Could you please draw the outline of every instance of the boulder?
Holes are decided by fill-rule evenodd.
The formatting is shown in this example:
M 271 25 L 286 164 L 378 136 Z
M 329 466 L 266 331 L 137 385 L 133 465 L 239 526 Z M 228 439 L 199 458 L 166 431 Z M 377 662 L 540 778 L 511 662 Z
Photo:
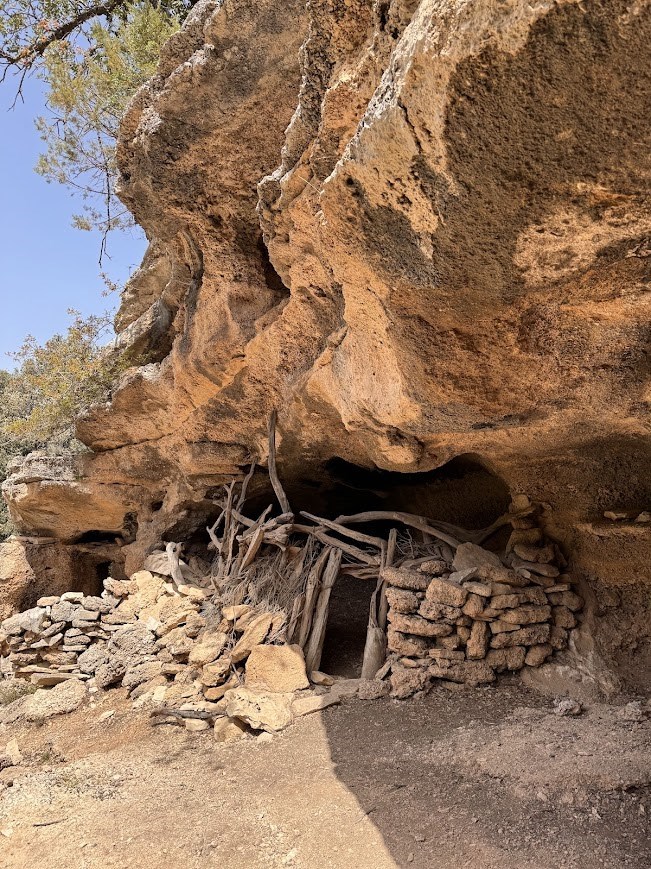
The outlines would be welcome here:
M 131 666 L 127 669 L 121 683 L 123 687 L 130 691 L 142 683 L 150 681 L 160 675 L 162 670 L 162 662 L 153 660 Z
M 121 681 L 127 670 L 127 663 L 123 660 L 117 657 L 113 657 L 97 667 L 95 671 L 95 681 L 98 688 L 105 689 L 110 687 Z
M 252 649 L 247 661 L 245 671 L 245 683 L 247 687 L 274 693 L 288 693 L 309 687 L 309 681 L 307 677 L 303 652 L 300 646 L 296 645 L 283 646 L 263 645 L 257 645 Z
M 230 657 L 233 663 L 237 663 L 247 658 L 253 648 L 263 642 L 268 633 L 273 621 L 273 615 L 269 613 L 264 613 L 252 619 L 247 625 L 240 639 L 230 653 Z
M 78 666 L 82 673 L 94 674 L 100 666 L 107 663 L 109 657 L 108 652 L 108 647 L 106 643 L 95 643 L 89 647 L 86 651 L 80 654 L 77 661 Z
M 39 632 L 46 618 L 46 611 L 44 607 L 35 607 L 16 614 L 2 622 L 2 628 L 5 633 L 9 635 L 17 635 L 24 632 L 30 632 L 35 634 Z
M 222 717 L 215 720 L 213 731 L 215 741 L 220 743 L 236 741 L 247 735 L 248 728 L 246 723 L 238 718 L 228 717 Z
M 224 698 L 226 702 L 226 710 L 229 717 L 240 719 L 255 730 L 264 730 L 270 732 L 275 732 L 283 729 L 291 723 L 293 716 L 291 709 L 291 704 L 293 699 L 291 694 L 274 694 L 257 691 L 251 688 L 241 687 L 227 692 Z
M 70 679 L 49 689 L 38 689 L 34 694 L 27 698 L 23 714 L 28 721 L 38 721 L 62 714 L 66 714 L 75 710 L 83 703 L 87 696 L 87 690 L 84 683 L 76 679 Z
M 128 666 L 132 666 L 138 663 L 147 656 L 154 656 L 156 639 L 154 634 L 142 625 L 126 625 L 114 632 L 109 643 L 109 654 L 111 658 L 118 658 Z
M 431 677 L 427 669 L 423 668 L 408 668 L 400 666 L 393 666 L 390 680 L 390 692 L 391 696 L 397 699 L 406 699 L 414 694 L 427 688 L 431 682 Z
M 228 638 L 226 634 L 221 632 L 215 632 L 203 635 L 199 642 L 195 644 L 190 652 L 188 660 L 190 664 L 196 664 L 201 665 L 210 663 L 216 660 L 220 655 L 224 649 Z
M 221 700 L 228 691 L 239 686 L 240 682 L 238 676 L 234 674 L 233 676 L 221 685 L 204 687 L 203 694 L 206 700 L 213 702 Z
M 201 672 L 201 682 L 204 686 L 211 687 L 221 685 L 226 679 L 230 671 L 231 665 L 230 659 L 226 658 L 219 661 L 204 665 Z
M 502 568 L 503 566 L 499 556 L 473 543 L 462 543 L 456 550 L 453 562 L 453 568 L 457 571 L 487 567 L 493 567 Z

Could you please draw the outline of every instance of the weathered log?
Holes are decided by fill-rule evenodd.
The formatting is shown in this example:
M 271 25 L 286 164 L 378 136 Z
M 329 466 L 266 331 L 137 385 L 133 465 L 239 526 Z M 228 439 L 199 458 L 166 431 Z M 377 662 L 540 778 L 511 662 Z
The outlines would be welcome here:
M 291 644 L 295 642 L 295 636 L 297 632 L 300 618 L 303 611 L 305 596 L 304 594 L 300 594 L 295 598 L 286 633 L 287 638 L 287 642 Z
M 394 563 L 397 541 L 397 528 L 391 528 L 388 537 L 387 548 L 383 566 L 390 566 Z
M 166 546 L 166 552 L 173 581 L 178 585 L 185 585 L 185 580 L 182 573 L 180 563 L 180 554 L 183 548 L 181 543 L 168 542 Z
M 459 540 L 433 527 L 426 518 L 419 515 L 395 511 L 369 511 L 351 515 L 340 515 L 335 521 L 339 524 L 355 524 L 379 521 L 395 521 L 424 532 L 443 541 L 455 549 L 461 544 Z
M 250 481 L 254 473 L 256 465 L 256 461 L 253 461 L 250 466 L 249 470 L 242 483 L 242 486 L 238 500 L 236 504 L 236 510 L 241 510 L 246 500 L 246 495 Z
M 329 547 L 325 547 L 312 567 L 309 573 L 306 585 L 304 597 L 304 602 L 298 638 L 298 643 L 303 649 L 309 635 L 312 624 L 314 610 L 318 597 L 323 571 L 329 558 L 331 550 Z
M 353 546 L 352 543 L 346 543 L 342 540 L 338 540 L 323 531 L 319 528 L 313 528 L 308 525 L 294 525 L 293 530 L 309 534 L 325 546 L 331 546 L 335 549 L 339 549 L 358 561 L 377 567 L 380 567 L 380 559 L 370 554 L 357 546 Z
M 377 580 L 379 575 L 379 567 L 367 566 L 359 564 L 346 564 L 341 567 L 340 573 L 365 581 L 370 580 Z
M 253 524 L 238 537 L 238 541 L 241 542 L 245 541 L 255 533 L 258 528 L 266 525 L 268 521 L 267 517 L 273 508 L 273 504 L 268 506 Z
M 383 551 L 386 546 L 386 541 L 378 537 L 369 535 L 347 528 L 340 523 L 316 516 L 306 511 L 300 511 L 300 515 L 310 519 L 320 526 L 324 526 L 333 530 L 358 542 L 373 546 Z
M 265 533 L 263 527 L 258 527 L 251 538 L 251 542 L 246 552 L 239 565 L 239 570 L 243 570 L 250 566 L 255 558 L 265 537 Z
M 384 628 L 379 625 L 379 613 L 381 596 L 383 592 L 384 582 L 380 579 L 372 596 L 369 607 L 369 619 L 361 672 L 362 679 L 372 679 L 385 662 L 386 652 L 386 637 Z
M 225 516 L 225 512 L 223 509 L 219 516 L 213 525 L 209 527 L 207 525 L 206 530 L 211 542 L 208 548 L 211 548 L 218 552 L 220 548 L 220 542 L 216 535 L 216 532 Z
M 333 548 L 330 552 L 322 581 L 321 588 L 315 610 L 312 627 L 307 645 L 305 656 L 306 664 L 306 669 L 308 673 L 318 669 L 321 661 L 329 608 L 329 601 L 332 588 L 338 576 L 342 555 L 342 550 Z

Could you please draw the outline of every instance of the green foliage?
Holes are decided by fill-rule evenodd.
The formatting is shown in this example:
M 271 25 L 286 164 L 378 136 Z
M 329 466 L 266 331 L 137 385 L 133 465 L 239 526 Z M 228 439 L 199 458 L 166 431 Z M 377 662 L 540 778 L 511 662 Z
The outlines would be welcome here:
M 33 337 L 28 337 L 14 358 L 18 365 L 14 372 L 0 371 L 0 482 L 5 478 L 8 463 L 14 456 L 26 454 L 35 449 L 46 449 L 52 452 L 77 451 L 83 447 L 74 439 L 74 419 L 91 404 L 106 400 L 116 379 L 129 364 L 124 357 L 102 344 L 109 331 L 109 316 L 92 316 L 85 319 L 77 312 L 71 310 L 72 321 L 65 335 L 57 334 L 40 346 Z M 3 502 L 0 506 L 0 539 L 10 533 L 10 522 Z
M 0 0 L 0 78 L 15 84 L 20 92 L 25 75 L 34 70 L 46 82 L 49 114 L 36 121 L 46 148 L 36 168 L 49 181 L 61 182 L 84 198 L 84 214 L 75 216 L 74 223 L 81 229 L 99 228 L 106 232 L 131 222 L 126 212 L 115 207 L 113 188 L 116 175 L 115 146 L 120 117 L 137 88 L 155 73 L 162 45 L 179 27 L 195 0 Z
M 148 4 L 129 6 L 123 19 L 110 26 L 95 20 L 87 30 L 89 49 L 64 40 L 55 44 L 46 52 L 40 74 L 49 86 L 47 101 L 51 116 L 37 118 L 37 127 L 46 146 L 45 152 L 38 161 L 37 171 L 49 181 L 57 181 L 80 193 L 84 200 L 84 214 L 74 216 L 75 225 L 82 229 L 102 228 L 105 232 L 131 223 L 128 211 L 113 208 L 112 188 L 117 172 L 115 161 L 115 145 L 120 120 L 129 100 L 141 84 L 155 74 L 161 46 L 180 27 L 178 18 Z

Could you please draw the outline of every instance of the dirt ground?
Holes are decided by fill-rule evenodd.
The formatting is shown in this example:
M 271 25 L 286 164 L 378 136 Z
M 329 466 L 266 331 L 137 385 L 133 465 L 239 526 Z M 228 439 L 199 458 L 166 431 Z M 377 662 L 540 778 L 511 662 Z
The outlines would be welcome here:
M 648 868 L 651 864 L 651 722 L 635 723 L 622 720 L 619 707 L 594 705 L 577 718 L 558 717 L 551 710 L 552 702 L 513 683 L 483 690 L 436 690 L 427 697 L 405 702 L 352 700 L 301 720 L 266 743 L 253 736 L 231 745 L 216 745 L 210 732 L 193 734 L 172 725 L 150 727 L 146 711 L 133 711 L 122 690 L 109 691 L 97 705 L 37 726 L 7 727 L 0 733 L 0 744 L 17 737 L 25 764 L 0 772 L 0 866 L 4 869 L 40 865 L 67 867 L 183 867 L 218 866 L 226 869 L 422 867 L 426 869 L 539 869 Z M 113 717 L 100 723 L 100 714 L 115 709 Z

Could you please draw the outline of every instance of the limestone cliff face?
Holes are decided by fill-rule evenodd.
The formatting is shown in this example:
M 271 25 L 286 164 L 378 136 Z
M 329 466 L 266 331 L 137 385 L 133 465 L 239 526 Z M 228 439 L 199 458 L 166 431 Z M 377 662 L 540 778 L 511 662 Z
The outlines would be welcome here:
M 280 468 L 285 480 L 327 484 L 329 460 L 411 474 L 441 467 L 456 456 L 471 454 L 510 488 L 548 504 L 548 529 L 565 548 L 573 569 L 584 577 L 592 614 L 584 652 L 607 651 L 629 678 L 651 660 L 651 636 L 640 615 L 651 561 L 648 524 L 602 519 L 606 509 L 637 515 L 651 505 L 649 342 L 651 245 L 649 107 L 651 103 L 651 14 L 646 0 L 589 0 L 582 2 L 462 0 L 203 0 L 164 51 L 158 75 L 136 95 L 123 121 L 119 146 L 120 194 L 151 239 L 142 267 L 127 286 L 116 322 L 120 345 L 148 355 L 149 363 L 128 373 L 107 406 L 93 408 L 78 424 L 78 436 L 93 450 L 65 472 L 19 470 L 6 486 L 12 514 L 25 530 L 73 542 L 90 533 L 120 536 L 128 568 L 163 537 L 191 532 L 205 520 L 215 487 L 255 457 L 264 463 L 267 414 L 279 411 Z

